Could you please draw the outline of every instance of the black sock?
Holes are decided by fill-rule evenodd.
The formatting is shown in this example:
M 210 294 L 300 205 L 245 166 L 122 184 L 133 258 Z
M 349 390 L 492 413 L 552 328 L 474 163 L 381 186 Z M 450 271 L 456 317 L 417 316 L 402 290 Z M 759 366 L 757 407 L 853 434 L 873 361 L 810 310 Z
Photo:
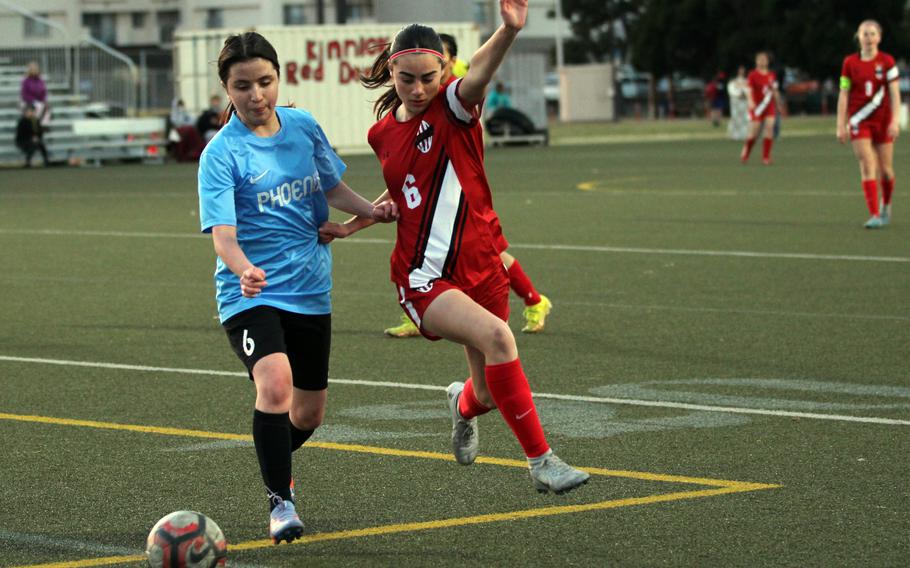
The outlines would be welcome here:
M 276 495 L 282 499 L 291 500 L 290 484 L 291 476 L 291 454 L 290 447 L 291 441 L 289 413 L 273 414 L 254 410 L 253 423 L 253 437 L 262 476 L 270 496 Z M 277 504 L 273 498 L 272 508 Z
M 291 422 L 290 424 L 291 440 L 291 452 L 295 451 L 301 447 L 312 435 L 316 429 L 306 430 L 302 430 L 298 428 Z

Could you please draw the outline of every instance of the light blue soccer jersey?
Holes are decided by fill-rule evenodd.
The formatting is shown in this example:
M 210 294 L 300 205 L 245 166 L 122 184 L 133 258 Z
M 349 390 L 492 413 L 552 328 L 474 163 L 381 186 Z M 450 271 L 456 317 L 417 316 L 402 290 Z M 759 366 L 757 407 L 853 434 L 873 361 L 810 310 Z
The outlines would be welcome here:
M 216 298 L 221 322 L 238 313 L 259 305 L 266 305 L 301 314 L 326 314 L 331 312 L 330 298 L 332 261 L 329 246 L 318 242 L 318 226 L 328 219 L 328 206 L 324 192 L 335 187 L 340 182 L 346 167 L 330 146 L 321 128 L 309 112 L 279 106 L 276 110 L 281 126 L 279 132 L 270 137 L 257 137 L 234 115 L 205 148 L 200 159 L 198 178 L 201 230 L 209 233 L 215 225 L 236 226 L 239 246 L 252 263 L 265 271 L 268 284 L 257 298 L 243 298 L 238 278 L 219 257 L 215 272 Z

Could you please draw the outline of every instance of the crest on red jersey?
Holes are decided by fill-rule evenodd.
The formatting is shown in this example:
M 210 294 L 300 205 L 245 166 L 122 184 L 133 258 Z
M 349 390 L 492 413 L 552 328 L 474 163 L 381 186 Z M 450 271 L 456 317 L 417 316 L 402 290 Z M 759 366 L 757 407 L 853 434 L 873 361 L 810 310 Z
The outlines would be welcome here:
M 427 122 L 424 119 L 419 126 L 415 141 L 415 145 L 421 153 L 425 154 L 429 152 L 432 145 L 433 127 Z
M 875 67 L 875 76 L 877 80 L 882 80 L 884 75 L 882 66 L 880 64 L 876 64 Z

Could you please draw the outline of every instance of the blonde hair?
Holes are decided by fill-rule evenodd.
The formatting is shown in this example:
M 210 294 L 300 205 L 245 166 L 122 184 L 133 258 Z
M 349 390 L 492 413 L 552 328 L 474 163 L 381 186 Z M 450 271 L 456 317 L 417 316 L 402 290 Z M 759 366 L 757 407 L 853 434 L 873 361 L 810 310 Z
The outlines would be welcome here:
M 877 30 L 880 37 L 883 36 L 883 31 L 881 26 L 877 20 L 871 19 L 866 19 L 860 23 L 854 35 L 854 37 L 858 42 L 859 38 L 860 31 L 865 25 L 870 25 L 874 26 Z

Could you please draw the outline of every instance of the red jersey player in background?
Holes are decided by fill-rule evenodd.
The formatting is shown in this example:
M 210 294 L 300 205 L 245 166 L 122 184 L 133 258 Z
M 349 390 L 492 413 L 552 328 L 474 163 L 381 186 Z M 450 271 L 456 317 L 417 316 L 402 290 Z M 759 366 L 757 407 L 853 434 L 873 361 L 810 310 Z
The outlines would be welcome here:
M 751 123 L 751 130 L 741 152 L 741 162 L 746 163 L 759 134 L 764 126 L 763 151 L 763 163 L 768 166 L 771 162 L 770 154 L 773 141 L 773 134 L 775 118 L 779 109 L 784 109 L 778 88 L 778 82 L 775 73 L 769 69 L 770 58 L 767 52 L 757 52 L 755 59 L 756 66 L 747 76 L 748 92 L 749 116 Z
M 461 79 L 452 78 L 440 88 L 445 59 L 441 41 L 434 29 L 414 23 L 402 29 L 362 80 L 369 89 L 393 84 L 374 104 L 379 120 L 369 131 L 368 139 L 381 164 L 388 193 L 400 207 L 396 241 L 391 260 L 391 275 L 404 309 L 427 339 L 446 339 L 464 346 L 471 377 L 464 383 L 454 382 L 446 390 L 453 422 L 452 443 L 456 461 L 467 466 L 475 461 L 478 450 L 477 417 L 497 407 L 520 443 L 528 459 L 531 479 L 538 491 L 562 493 L 587 482 L 590 474 L 567 465 L 552 452 L 543 432 L 508 321 L 509 282 L 489 220 L 492 201 L 483 163 L 483 140 L 479 116 L 486 89 L 527 18 L 528 0 L 500 0 L 502 24 L 472 57 L 469 72 Z M 343 237 L 373 222 L 360 217 L 343 224 L 326 224 L 321 231 L 325 237 Z
M 552 303 L 547 296 L 539 293 L 517 259 L 505 250 L 510 246 L 503 234 L 498 216 L 492 208 L 488 209 L 491 214 L 490 222 L 497 237 L 497 248 L 500 252 L 500 257 L 508 273 L 511 288 L 521 298 L 525 305 L 524 313 L 525 324 L 521 331 L 525 333 L 538 333 L 544 330 L 546 318 L 552 308 Z M 448 34 L 439 34 L 442 42 L 445 61 L 442 75 L 441 84 L 446 84 L 451 77 L 461 78 L 467 74 L 468 65 L 457 57 L 458 51 L 456 38 Z M 420 337 L 420 331 L 408 315 L 403 313 L 399 324 L 384 330 L 385 334 L 391 337 L 399 338 Z
M 875 20 L 866 20 L 860 24 L 856 36 L 860 45 L 860 52 L 847 56 L 843 61 L 837 112 L 837 138 L 843 144 L 850 137 L 853 150 L 859 162 L 862 187 L 871 217 L 864 225 L 867 229 L 879 228 L 890 223 L 892 194 L 894 189 L 893 142 L 899 132 L 899 111 L 900 107 L 899 72 L 892 56 L 878 50 L 882 35 L 881 26 Z M 877 183 L 880 176 L 882 187 L 882 199 L 880 204 L 877 195 Z

